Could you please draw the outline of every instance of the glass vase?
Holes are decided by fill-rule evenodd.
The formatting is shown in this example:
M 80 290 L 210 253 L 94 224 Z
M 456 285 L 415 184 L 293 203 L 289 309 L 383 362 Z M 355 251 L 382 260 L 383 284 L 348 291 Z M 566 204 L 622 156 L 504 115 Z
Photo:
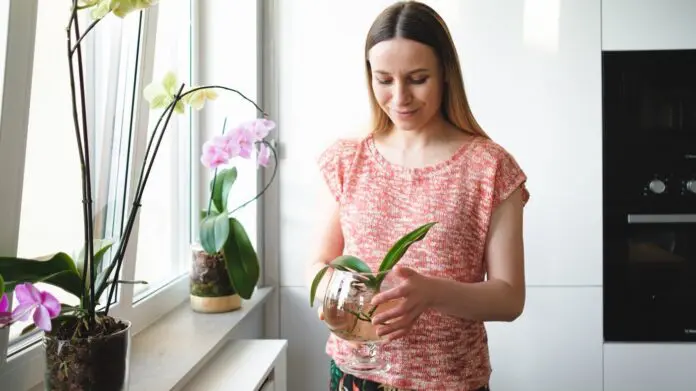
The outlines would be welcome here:
M 389 370 L 389 363 L 380 354 L 380 347 L 385 342 L 384 338 L 377 335 L 376 326 L 371 323 L 374 316 L 395 306 L 398 302 L 392 301 L 375 306 L 369 303 L 377 293 L 390 289 L 394 285 L 390 273 L 382 273 L 384 279 L 379 283 L 375 283 L 375 277 L 371 274 L 366 274 L 349 271 L 333 270 L 330 277 L 322 302 L 323 320 L 334 335 L 352 344 L 352 357 L 346 362 L 336 362 L 342 371 L 357 376 L 379 374 Z
M 192 247 L 192 251 L 193 257 L 190 272 L 190 305 L 194 311 L 204 313 L 216 313 L 229 312 L 241 308 L 241 297 L 237 294 L 232 285 L 230 280 L 224 259 L 221 253 L 210 255 L 202 247 L 197 245 Z

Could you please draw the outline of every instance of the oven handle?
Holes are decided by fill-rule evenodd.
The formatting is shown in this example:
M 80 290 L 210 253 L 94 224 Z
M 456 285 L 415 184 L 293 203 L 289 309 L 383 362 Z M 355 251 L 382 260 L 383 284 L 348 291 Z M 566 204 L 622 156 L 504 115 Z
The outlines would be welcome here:
M 629 224 L 654 223 L 696 223 L 696 214 L 629 214 L 627 218 Z

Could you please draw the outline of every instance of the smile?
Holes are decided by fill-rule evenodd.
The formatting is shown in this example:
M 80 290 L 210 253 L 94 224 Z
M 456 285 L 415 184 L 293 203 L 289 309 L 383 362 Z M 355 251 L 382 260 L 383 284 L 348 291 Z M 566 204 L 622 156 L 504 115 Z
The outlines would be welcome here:
M 412 110 L 392 110 L 393 113 L 399 116 L 408 116 L 414 114 L 419 109 L 414 109 Z

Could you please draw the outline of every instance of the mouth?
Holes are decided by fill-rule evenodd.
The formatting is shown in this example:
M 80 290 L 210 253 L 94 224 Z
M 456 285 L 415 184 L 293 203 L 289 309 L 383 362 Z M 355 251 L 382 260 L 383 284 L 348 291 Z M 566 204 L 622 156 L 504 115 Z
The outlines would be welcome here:
M 417 112 L 419 110 L 417 109 L 413 109 L 411 110 L 391 110 L 393 111 L 391 112 L 400 117 L 407 117 L 411 116 Z

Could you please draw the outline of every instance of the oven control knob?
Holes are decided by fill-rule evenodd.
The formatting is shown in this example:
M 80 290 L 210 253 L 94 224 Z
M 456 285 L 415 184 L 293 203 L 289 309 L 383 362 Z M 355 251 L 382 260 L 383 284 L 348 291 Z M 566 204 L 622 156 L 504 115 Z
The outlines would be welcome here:
M 657 194 L 661 194 L 666 190 L 666 186 L 665 183 L 661 180 L 657 179 L 653 179 L 649 184 L 649 188 L 653 193 Z
M 692 179 L 694 180 L 689 180 L 685 185 L 685 189 L 690 192 L 696 194 L 696 179 Z

